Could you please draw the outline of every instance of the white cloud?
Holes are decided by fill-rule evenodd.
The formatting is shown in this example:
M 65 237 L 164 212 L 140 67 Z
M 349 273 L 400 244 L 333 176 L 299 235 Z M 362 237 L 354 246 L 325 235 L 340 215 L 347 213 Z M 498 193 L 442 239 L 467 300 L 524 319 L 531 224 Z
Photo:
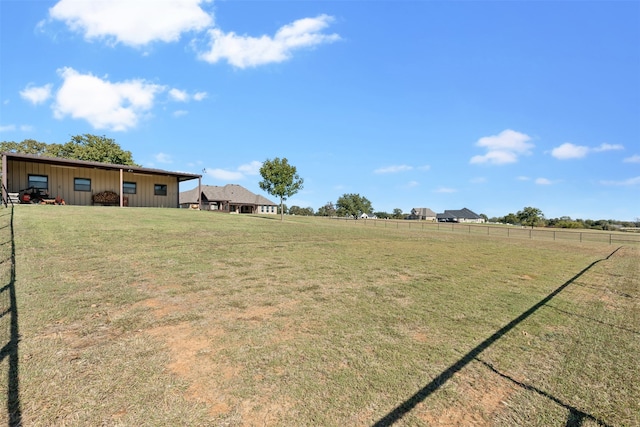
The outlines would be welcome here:
M 198 92 L 193 95 L 193 99 L 196 101 L 201 101 L 207 97 L 209 95 L 205 92 Z
M 210 41 L 208 51 L 199 53 L 199 58 L 210 63 L 215 63 L 224 59 L 230 64 L 238 68 L 254 67 L 265 64 L 282 62 L 291 58 L 293 50 L 311 47 L 326 43 L 333 43 L 341 38 L 336 34 L 322 34 L 321 31 L 328 27 L 334 18 L 324 14 L 313 18 L 305 18 L 297 20 L 280 28 L 273 37 L 265 35 L 260 37 L 242 36 L 233 32 L 225 33 L 218 28 L 208 30 Z
M 41 104 L 48 100 L 51 96 L 52 84 L 47 84 L 43 86 L 34 86 L 30 83 L 24 90 L 20 91 L 20 96 L 35 105 Z
M 559 146 L 554 148 L 551 153 L 552 156 L 558 159 L 565 160 L 563 159 L 581 158 L 585 157 L 589 151 L 589 147 L 575 145 L 571 143 L 564 143 Z
M 435 190 L 434 191 L 434 192 L 439 193 L 454 193 L 458 191 L 458 190 L 452 188 L 442 187 L 441 187 Z
M 620 144 L 612 144 L 604 143 L 599 146 L 593 149 L 594 152 L 599 152 L 617 150 L 624 150 L 624 146 Z
M 480 184 L 488 182 L 486 181 L 488 180 L 484 177 L 475 177 L 470 180 L 471 183 L 476 184 Z
M 524 176 L 518 176 L 516 179 L 520 181 L 529 181 L 530 179 L 530 177 Z
M 623 162 L 628 163 L 640 163 L 640 155 L 633 155 L 629 157 L 628 157 L 623 160 Z
M 413 188 L 419 186 L 419 182 L 415 181 L 411 181 L 406 184 L 406 188 Z
M 233 171 L 229 171 L 221 169 L 206 169 L 206 174 L 216 179 L 221 180 L 227 181 L 240 180 L 244 178 L 244 176 L 241 172 Z
M 636 177 L 621 181 L 600 181 L 601 184 L 605 185 L 626 186 L 640 185 L 640 176 Z
M 56 94 L 53 108 L 55 117 L 59 119 L 69 116 L 75 119 L 82 119 L 88 121 L 95 129 L 107 129 L 115 131 L 124 131 L 136 126 L 141 118 L 153 107 L 155 95 L 165 90 L 163 86 L 148 83 L 143 80 L 131 80 L 113 83 L 90 74 L 82 74 L 71 68 L 66 67 L 58 71 L 64 82 Z
M 121 43 L 132 46 L 142 46 L 154 41 L 171 42 L 177 41 L 183 32 L 202 30 L 212 25 L 214 19 L 200 7 L 202 0 L 184 0 L 138 1 L 124 0 L 96 1 L 61 0 L 49 10 L 50 18 L 57 20 L 64 21 L 70 29 L 84 34 L 86 40 L 101 39 L 113 44 Z
M 552 181 L 546 178 L 537 178 L 535 181 L 536 184 L 541 185 L 551 185 L 552 183 Z
M 247 164 L 244 164 L 238 167 L 238 171 L 244 173 L 242 174 L 251 175 L 258 175 L 259 171 L 262 166 L 262 162 L 257 161 L 253 161 Z
M 431 168 L 431 166 L 429 165 L 424 165 L 417 168 L 420 170 L 425 171 L 429 171 Z
M 470 163 L 475 164 L 486 163 L 498 165 L 518 162 L 519 155 L 529 155 L 534 144 L 527 142 L 532 139 L 527 135 L 513 130 L 507 129 L 496 135 L 480 138 L 474 145 L 488 149 L 486 155 L 477 155 L 471 158 Z
M 11 125 L 0 125 L 0 132 L 10 132 L 14 131 L 19 130 L 23 132 L 28 132 L 33 131 L 33 126 L 29 125 L 23 125 L 17 126 L 13 124 L 9 124 Z
M 413 167 L 408 165 L 394 165 L 386 167 L 375 169 L 374 173 L 378 174 L 391 173 L 396 173 L 401 172 L 408 171 L 413 169 Z
M 590 147 L 577 145 L 570 143 L 564 143 L 559 146 L 554 148 L 551 152 L 551 155 L 556 158 L 562 160 L 579 158 L 583 158 L 591 152 L 601 152 L 617 150 L 624 150 L 624 146 L 619 144 L 612 144 L 604 143 L 597 147 Z
M 172 113 L 174 117 L 180 117 L 184 116 L 188 114 L 188 111 L 184 110 L 177 110 Z
M 156 161 L 159 163 L 162 163 L 167 164 L 172 163 L 172 160 L 170 155 L 160 152 L 154 156 Z
M 244 179 L 248 175 L 258 175 L 260 167 L 262 166 L 262 162 L 256 161 L 252 161 L 252 162 L 245 164 L 239 166 L 235 171 L 231 170 L 227 170 L 218 168 L 212 169 L 205 169 L 204 173 L 216 179 L 226 181 L 235 181 Z
M 169 92 L 169 96 L 174 100 L 180 102 L 187 102 L 189 99 L 189 95 L 184 91 L 178 89 L 172 88 Z

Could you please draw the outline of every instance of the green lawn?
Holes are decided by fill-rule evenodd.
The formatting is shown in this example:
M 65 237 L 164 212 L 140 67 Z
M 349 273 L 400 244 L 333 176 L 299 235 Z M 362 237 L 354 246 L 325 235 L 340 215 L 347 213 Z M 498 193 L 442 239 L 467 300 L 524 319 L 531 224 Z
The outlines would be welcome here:
M 497 426 L 640 426 L 640 246 L 585 242 L 518 239 L 414 228 L 367 227 L 320 218 L 247 216 L 174 209 L 114 208 L 34 205 L 0 209 L 1 286 L 0 305 L 1 386 L 7 396 L 0 407 L 0 424 L 34 426 L 256 426 L 488 425 Z

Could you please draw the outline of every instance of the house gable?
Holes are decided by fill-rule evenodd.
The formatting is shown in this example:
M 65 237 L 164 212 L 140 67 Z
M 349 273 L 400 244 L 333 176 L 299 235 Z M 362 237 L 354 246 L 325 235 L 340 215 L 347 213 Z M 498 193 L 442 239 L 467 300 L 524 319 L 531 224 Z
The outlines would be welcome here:
M 465 208 L 458 210 L 445 210 L 444 213 L 437 214 L 437 220 L 441 222 L 464 222 L 479 223 L 483 223 L 486 221 L 482 217 L 467 208 Z
M 433 221 L 436 220 L 436 213 L 431 210 L 432 209 L 426 208 L 413 208 L 410 215 L 409 216 L 410 219 L 425 220 L 429 220 Z
M 224 186 L 211 186 L 209 185 L 201 186 L 202 202 L 201 209 L 233 213 L 254 213 L 277 214 L 277 205 L 263 196 L 255 194 L 240 185 L 234 184 L 228 184 Z M 188 204 L 197 203 L 198 187 L 180 194 L 180 203 L 185 208 Z

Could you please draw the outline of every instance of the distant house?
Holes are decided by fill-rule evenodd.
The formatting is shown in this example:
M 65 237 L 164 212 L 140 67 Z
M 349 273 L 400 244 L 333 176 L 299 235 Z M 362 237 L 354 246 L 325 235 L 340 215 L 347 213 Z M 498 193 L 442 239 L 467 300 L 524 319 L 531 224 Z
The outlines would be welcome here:
M 10 152 L 4 152 L 2 156 L 2 194 L 3 200 L 15 199 L 21 202 L 55 203 L 75 205 L 110 205 L 134 207 L 158 207 L 177 208 L 179 203 L 179 187 L 181 183 L 191 180 L 201 181 L 201 175 L 132 166 L 58 158 Z M 101 199 L 99 195 L 109 195 Z
M 277 214 L 277 207 L 278 205 L 260 195 L 256 195 L 242 186 L 235 184 L 228 184 L 224 186 L 218 186 L 202 185 L 191 190 L 180 193 L 180 207 L 187 208 L 194 207 L 198 207 L 202 210 L 207 210 L 230 213 L 263 214 Z
M 460 210 L 446 210 L 442 213 L 437 214 L 437 221 L 440 222 L 477 223 L 483 223 L 486 221 L 482 217 L 467 208 L 464 208 Z
M 437 216 L 435 212 L 428 208 L 413 208 L 408 218 L 412 220 L 417 220 L 436 221 Z

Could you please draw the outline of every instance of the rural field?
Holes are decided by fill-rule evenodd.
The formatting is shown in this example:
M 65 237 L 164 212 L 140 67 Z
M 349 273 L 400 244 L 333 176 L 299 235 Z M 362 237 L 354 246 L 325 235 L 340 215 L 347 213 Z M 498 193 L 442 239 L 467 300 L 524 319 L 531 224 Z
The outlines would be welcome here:
M 417 229 L 368 227 L 320 218 L 244 216 L 175 209 L 51 206 L 32 205 L 0 208 L 0 356 L 0 424 L 12 426 L 342 426 L 640 426 L 640 245 L 521 239 Z

